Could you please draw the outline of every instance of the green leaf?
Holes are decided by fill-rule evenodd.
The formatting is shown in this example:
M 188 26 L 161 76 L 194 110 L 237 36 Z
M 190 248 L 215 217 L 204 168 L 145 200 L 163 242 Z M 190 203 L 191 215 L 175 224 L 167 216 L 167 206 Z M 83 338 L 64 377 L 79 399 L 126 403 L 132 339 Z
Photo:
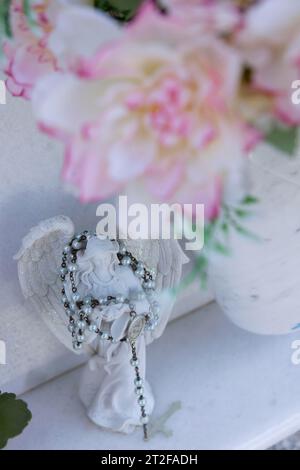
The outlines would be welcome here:
M 136 13 L 141 4 L 142 4 L 143 0 L 127 0 L 125 3 L 124 0 L 94 0 L 94 7 L 100 9 L 108 13 L 116 19 L 122 22 L 129 21 Z
M 249 216 L 252 213 L 243 209 L 238 208 L 234 210 L 235 215 L 240 218 L 245 218 Z
M 250 195 L 246 195 L 242 201 L 241 202 L 242 205 L 247 205 L 256 204 L 260 201 L 259 200 L 257 197 Z
M 23 0 L 23 9 L 25 16 L 29 17 L 31 14 L 31 0 Z
M 217 252 L 223 255 L 227 255 L 226 256 L 230 254 L 230 250 L 225 245 L 218 241 L 214 241 L 213 245 L 213 249 Z
M 217 223 L 217 219 L 205 224 L 204 229 L 204 239 L 206 244 L 208 244 L 213 237 L 214 233 L 216 229 Z
M 229 231 L 229 227 L 228 222 L 223 222 L 221 226 L 221 231 L 222 229 L 223 233 L 227 235 Z
M 32 4 L 31 6 L 32 0 L 23 0 L 23 10 L 28 22 L 28 23 L 32 28 L 36 26 L 37 24 L 34 18 Z
M 32 415 L 28 408 L 26 403 L 20 399 L 16 399 L 16 395 L 11 393 L 0 393 L 0 449 L 5 447 L 7 443 L 8 439 L 12 438 L 22 433 L 24 429 L 28 424 L 32 417 Z
M 266 134 L 265 140 L 270 144 L 279 150 L 289 155 L 294 155 L 296 150 L 297 142 L 297 133 L 298 127 L 283 127 L 275 125 L 267 135 Z
M 10 10 L 11 0 L 1 0 L 0 5 L 0 32 L 6 36 L 11 38 L 12 34 L 10 20 Z
M 203 254 L 196 258 L 195 263 L 195 268 L 194 268 L 196 273 L 199 277 L 202 289 L 203 288 L 205 288 L 207 284 L 207 280 L 208 276 L 207 272 L 208 268 L 208 260 L 206 256 Z
M 232 224 L 234 229 L 239 233 L 244 236 L 246 236 L 246 237 L 256 241 L 261 241 L 261 237 L 244 227 L 235 222 L 235 223 Z

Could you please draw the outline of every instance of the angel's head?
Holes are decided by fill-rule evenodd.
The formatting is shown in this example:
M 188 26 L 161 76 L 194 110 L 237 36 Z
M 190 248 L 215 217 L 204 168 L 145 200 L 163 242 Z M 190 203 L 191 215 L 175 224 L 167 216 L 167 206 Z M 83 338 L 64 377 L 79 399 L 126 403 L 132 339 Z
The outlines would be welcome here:
M 115 267 L 118 263 L 117 255 L 119 248 L 118 242 L 107 239 L 101 239 L 95 236 L 91 238 L 88 242 L 85 250 L 82 254 L 78 256 L 77 262 L 78 268 L 78 281 L 90 287 L 91 282 L 90 279 L 90 273 L 96 273 L 98 278 L 104 281 L 111 279 L 114 274 Z

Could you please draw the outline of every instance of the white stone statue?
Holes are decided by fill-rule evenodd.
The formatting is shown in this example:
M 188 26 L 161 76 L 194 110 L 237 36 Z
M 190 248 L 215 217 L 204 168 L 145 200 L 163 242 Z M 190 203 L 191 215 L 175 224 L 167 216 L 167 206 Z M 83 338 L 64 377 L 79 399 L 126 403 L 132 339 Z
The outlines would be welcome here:
M 96 236 L 88 236 L 84 243 L 80 237 L 75 238 L 74 225 L 68 217 L 59 216 L 42 222 L 31 230 L 23 240 L 22 247 L 17 255 L 19 279 L 24 296 L 31 301 L 56 336 L 64 345 L 78 353 L 87 348 L 94 353 L 86 365 L 80 385 L 80 397 L 87 410 L 88 417 L 99 426 L 126 433 L 130 432 L 138 425 L 145 425 L 154 405 L 154 399 L 149 385 L 145 379 L 145 346 L 162 334 L 167 323 L 174 303 L 174 295 L 170 295 L 170 288 L 178 285 L 181 275 L 182 265 L 187 259 L 176 240 L 125 240 L 121 242 L 100 239 Z M 62 253 L 70 251 L 69 240 L 74 240 L 70 247 L 76 246 L 76 263 L 66 266 L 62 265 L 62 256 L 72 256 Z M 84 313 L 88 326 L 79 327 L 82 317 L 74 323 L 75 311 L 77 315 Z M 143 273 L 152 273 L 154 281 L 140 279 Z M 132 256 L 135 272 L 127 255 L 129 251 Z M 97 305 L 91 304 L 91 299 L 100 299 Z M 154 314 L 160 307 L 160 314 Z M 86 348 L 79 349 L 83 343 Z M 138 359 L 133 361 L 135 353 Z M 136 382 L 138 377 L 142 384 Z

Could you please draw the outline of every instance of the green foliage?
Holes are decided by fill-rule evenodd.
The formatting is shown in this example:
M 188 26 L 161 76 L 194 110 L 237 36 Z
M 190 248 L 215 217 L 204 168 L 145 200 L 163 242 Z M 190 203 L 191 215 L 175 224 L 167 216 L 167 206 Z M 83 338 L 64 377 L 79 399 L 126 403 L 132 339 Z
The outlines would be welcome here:
M 222 205 L 222 210 L 218 218 L 206 224 L 204 230 L 204 240 L 205 242 L 203 250 L 198 254 L 195 260 L 193 269 L 182 281 L 178 290 L 181 291 L 198 277 L 202 288 L 206 287 L 208 274 L 209 260 L 212 253 L 218 253 L 223 256 L 230 256 L 230 250 L 228 246 L 228 238 L 231 230 L 234 230 L 240 234 L 249 238 L 255 241 L 260 241 L 260 238 L 245 227 L 241 221 L 252 215 L 251 208 L 260 201 L 252 195 L 246 195 L 238 205 L 233 207 L 226 205 Z M 194 231 L 197 229 L 193 226 Z
M 248 206 L 256 204 L 259 202 L 257 198 L 251 195 L 247 195 L 240 203 L 237 207 L 232 207 L 227 205 L 223 205 L 222 218 L 222 225 L 224 224 L 229 228 L 233 229 L 239 233 L 251 239 L 259 241 L 260 239 L 257 235 L 248 230 L 247 228 L 242 225 L 241 220 L 251 216 L 251 212 L 248 207 Z
M 16 399 L 16 395 L 11 393 L 0 393 L 0 449 L 5 447 L 7 443 L 8 439 L 12 438 L 22 433 L 22 432 L 31 420 L 32 416 L 31 412 L 29 411 L 26 403 L 20 399 Z
M 246 195 L 243 199 L 242 198 L 241 205 L 248 205 L 257 204 L 259 202 L 258 198 L 254 197 L 256 196 L 251 195 Z
M 95 7 L 104 11 L 108 13 L 116 19 L 121 22 L 126 22 L 133 18 L 137 11 L 140 5 L 142 4 L 143 0 L 126 0 L 126 2 L 123 0 L 94 0 L 94 5 Z
M 33 11 L 31 3 L 32 3 L 32 0 L 23 0 L 23 7 L 24 13 L 27 18 L 28 23 L 32 28 L 36 27 L 37 24 L 33 14 Z
M 265 140 L 270 144 L 279 150 L 289 155 L 294 155 L 296 150 L 297 143 L 298 127 L 285 127 L 274 125 L 270 132 L 266 135 Z
M 10 8 L 11 0 L 1 0 L 0 3 L 0 36 L 12 37 L 11 36 L 12 34 L 10 22 Z

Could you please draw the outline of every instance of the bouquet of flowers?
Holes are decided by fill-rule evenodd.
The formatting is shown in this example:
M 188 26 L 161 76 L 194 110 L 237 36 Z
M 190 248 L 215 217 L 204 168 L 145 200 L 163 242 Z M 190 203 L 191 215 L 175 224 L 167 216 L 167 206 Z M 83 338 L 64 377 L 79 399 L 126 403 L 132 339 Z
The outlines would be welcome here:
M 40 131 L 64 142 L 65 152 L 62 178 L 76 193 L 82 202 L 100 201 L 138 182 L 159 202 L 203 203 L 209 231 L 228 201 L 240 201 L 244 204 L 252 204 L 256 199 L 245 196 L 243 173 L 247 154 L 263 139 L 290 154 L 294 153 L 300 114 L 300 108 L 292 98 L 300 66 L 300 2 L 296 0 L 168 0 L 161 1 L 138 0 L 2 0 L 1 15 L 7 86 L 11 93 L 30 100 Z M 227 209 L 224 230 L 232 219 Z M 232 225 L 243 231 L 236 219 Z M 238 208 L 234 215 L 243 214 L 243 208 Z

